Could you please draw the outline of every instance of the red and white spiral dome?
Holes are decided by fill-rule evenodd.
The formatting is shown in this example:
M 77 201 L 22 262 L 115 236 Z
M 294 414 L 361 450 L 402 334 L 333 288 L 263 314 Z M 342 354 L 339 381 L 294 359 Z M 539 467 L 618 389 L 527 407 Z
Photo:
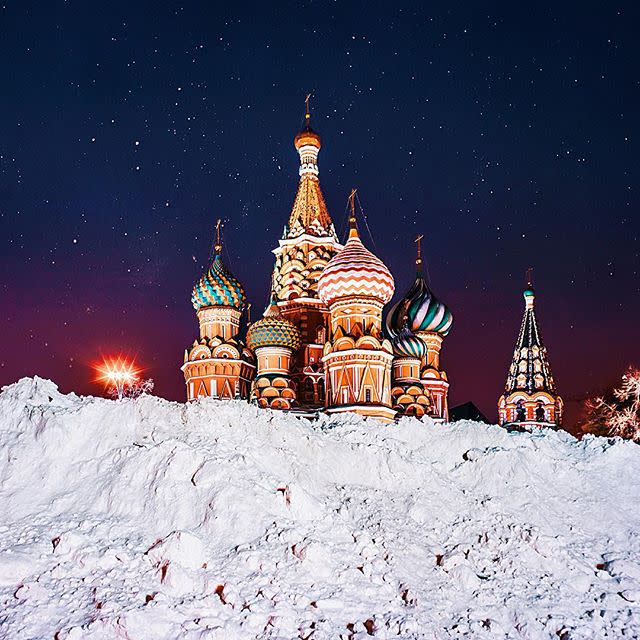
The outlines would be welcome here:
M 319 277 L 317 290 L 319 298 L 328 306 L 337 300 L 353 297 L 360 297 L 371 298 L 385 304 L 391 300 L 395 289 L 393 277 L 386 265 L 376 256 L 363 246 L 356 229 L 354 225 L 350 231 L 348 240 L 343 249 L 331 259 Z

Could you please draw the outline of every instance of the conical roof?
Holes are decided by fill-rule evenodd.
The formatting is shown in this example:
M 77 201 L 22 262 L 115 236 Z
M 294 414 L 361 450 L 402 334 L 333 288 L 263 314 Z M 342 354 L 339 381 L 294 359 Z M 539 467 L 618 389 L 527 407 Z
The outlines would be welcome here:
M 285 232 L 285 238 L 295 238 L 304 234 L 320 237 L 335 236 L 335 232 L 320 185 L 317 158 L 321 145 L 320 136 L 310 127 L 310 115 L 307 108 L 304 128 L 295 136 L 294 143 L 300 157 L 300 180 L 299 185 Z
M 505 388 L 507 395 L 516 391 L 524 391 L 530 395 L 541 390 L 553 395 L 556 391 L 547 357 L 547 353 L 540 334 L 535 312 L 535 293 L 530 284 L 524 292 L 525 304 L 525 310 L 520 330 L 516 344 Z

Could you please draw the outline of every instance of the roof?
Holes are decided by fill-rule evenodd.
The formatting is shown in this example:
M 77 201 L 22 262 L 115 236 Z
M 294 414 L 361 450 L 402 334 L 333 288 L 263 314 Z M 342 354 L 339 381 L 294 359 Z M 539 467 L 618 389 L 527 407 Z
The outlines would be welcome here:
M 304 174 L 300 176 L 300 181 L 287 226 L 286 237 L 290 238 L 299 236 L 305 233 L 315 236 L 325 237 L 334 235 L 332 223 L 317 176 L 309 174 Z
M 531 394 L 541 391 L 545 391 L 553 396 L 556 392 L 555 385 L 548 361 L 546 349 L 541 337 L 536 317 L 534 301 L 535 297 L 532 289 L 527 289 L 524 294 L 526 303 L 525 310 L 520 330 L 515 347 L 504 391 L 509 394 L 515 391 L 521 391 Z

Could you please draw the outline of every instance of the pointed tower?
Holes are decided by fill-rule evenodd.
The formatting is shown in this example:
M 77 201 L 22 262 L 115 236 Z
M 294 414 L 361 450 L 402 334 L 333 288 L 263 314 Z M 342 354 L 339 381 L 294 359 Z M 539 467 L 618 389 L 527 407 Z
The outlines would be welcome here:
M 527 426 L 547 427 L 556 428 L 561 425 L 563 405 L 561 397 L 557 394 L 547 357 L 547 352 L 540 335 L 535 312 L 535 294 L 529 277 L 528 285 L 524 292 L 525 311 L 508 375 L 504 393 L 498 401 L 499 424 L 503 425 L 511 423 Z
M 397 344 L 399 338 L 407 332 L 417 337 L 424 343 L 426 350 L 421 358 L 420 369 L 420 381 L 429 398 L 428 412 L 435 419 L 448 420 L 448 394 L 449 384 L 446 372 L 440 366 L 440 352 L 444 338 L 449 334 L 453 323 L 453 317 L 449 308 L 434 295 L 423 277 L 423 263 L 420 243 L 423 236 L 419 235 L 416 239 L 417 247 L 416 270 L 416 278 L 406 295 L 392 306 L 386 317 L 386 332 Z M 398 397 L 404 384 L 394 385 L 395 393 Z
M 301 345 L 294 356 L 292 374 L 298 389 L 298 400 L 305 408 L 316 409 L 324 406 L 323 373 L 320 361 L 327 333 L 329 312 L 325 304 L 318 298 L 317 285 L 320 275 L 329 261 L 341 248 L 320 187 L 317 159 L 321 146 L 320 136 L 312 130 L 310 123 L 309 96 L 307 96 L 304 128 L 295 136 L 294 144 L 300 158 L 299 185 L 290 215 L 278 247 L 274 251 L 273 292 L 281 314 L 299 329 L 301 336 Z
M 382 335 L 382 309 L 394 294 L 394 279 L 382 261 L 364 247 L 360 239 L 356 223 L 354 189 L 350 197 L 349 237 L 344 248 L 331 259 L 319 278 L 318 285 L 318 296 L 329 308 L 330 318 L 329 339 L 324 348 L 323 362 L 326 382 L 326 407 L 328 413 L 353 412 L 387 421 L 393 420 L 396 412 L 391 405 L 391 370 L 393 358 L 392 344 Z
M 221 224 L 219 219 L 216 226 L 216 242 L 214 246 L 214 258 L 209 268 L 194 286 L 191 299 L 198 318 L 200 329 L 200 339 L 195 341 L 190 349 L 185 350 L 184 363 L 182 367 L 187 389 L 187 400 L 191 401 L 204 396 L 221 399 L 248 398 L 251 381 L 255 373 L 254 356 L 237 337 L 241 315 L 246 303 L 246 296 L 242 285 L 228 270 L 222 259 Z

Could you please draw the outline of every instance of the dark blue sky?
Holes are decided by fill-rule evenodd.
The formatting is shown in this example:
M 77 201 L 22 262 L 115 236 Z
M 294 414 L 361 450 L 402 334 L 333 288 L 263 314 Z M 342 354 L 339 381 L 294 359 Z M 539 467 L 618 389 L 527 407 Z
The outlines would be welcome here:
M 534 266 L 539 318 L 558 386 L 574 416 L 578 400 L 615 380 L 629 363 L 640 363 L 640 310 L 638 222 L 640 68 L 636 32 L 640 12 L 630 3 L 554 3 L 550 6 L 494 3 L 422 4 L 301 2 L 220 7 L 212 2 L 8 2 L 0 10 L 0 71 L 3 82 L 0 116 L 0 197 L 3 349 L 0 354 L 0 383 L 35 374 L 54 378 L 63 390 L 96 391 L 88 364 L 102 353 L 136 353 L 164 396 L 182 399 L 181 353 L 198 333 L 189 299 L 191 286 L 207 262 L 216 217 L 226 218 L 225 241 L 229 263 L 258 309 L 265 304 L 274 248 L 289 213 L 297 182 L 297 156 L 291 140 L 303 121 L 304 94 L 312 90 L 313 127 L 322 135 L 321 183 L 337 229 L 344 228 L 346 198 L 356 185 L 374 238 L 363 239 L 394 271 L 399 293 L 411 285 L 414 234 L 425 233 L 427 266 L 433 289 L 454 311 L 455 325 L 443 348 L 443 363 L 450 374 L 452 403 L 472 399 L 493 418 L 522 316 L 525 269 Z

